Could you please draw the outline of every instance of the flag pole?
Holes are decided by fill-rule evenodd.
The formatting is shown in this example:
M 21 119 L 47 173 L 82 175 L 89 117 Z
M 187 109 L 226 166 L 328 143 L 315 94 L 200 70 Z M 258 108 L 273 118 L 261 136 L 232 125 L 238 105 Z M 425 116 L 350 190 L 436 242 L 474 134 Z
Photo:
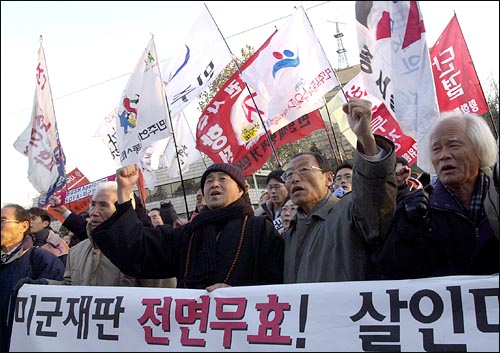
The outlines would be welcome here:
M 458 26 L 462 35 L 464 43 L 471 58 L 471 63 L 477 78 L 478 78 L 479 87 L 480 87 L 483 94 L 483 98 L 488 108 L 488 113 L 491 123 L 493 127 L 493 132 L 494 130 L 497 140 L 499 136 L 498 132 L 491 113 L 491 109 L 490 109 L 485 97 L 483 88 L 482 87 L 481 82 L 478 75 L 470 53 L 467 43 L 464 38 L 462 30 L 459 22 L 456 13 L 454 13 L 454 17 L 456 17 Z
M 67 186 L 66 163 L 66 159 L 59 136 L 54 105 L 53 100 L 52 92 L 50 82 L 48 85 L 50 99 L 51 109 L 51 113 L 53 113 L 55 131 L 56 139 L 56 146 L 53 150 L 52 153 L 56 163 L 57 170 L 59 175 L 55 182 L 51 185 L 47 191 L 48 195 L 45 196 L 45 200 L 43 205 L 40 204 L 40 197 L 38 207 L 45 207 L 48 203 L 50 196 L 63 188 Z M 39 38 L 40 44 L 39 52 L 41 49 L 41 53 L 43 57 L 44 67 L 47 77 L 48 82 L 48 69 L 45 56 L 45 52 L 43 46 L 43 34 Z M 39 104 L 37 96 L 36 101 L 37 99 L 37 105 Z M 63 183 L 63 185 L 59 186 L 57 185 Z M 50 124 L 48 128 L 50 128 Z
M 342 162 L 343 162 L 343 157 L 338 146 L 338 142 L 334 131 L 333 124 L 331 120 L 331 116 L 329 112 L 328 108 L 326 104 L 325 98 L 323 97 L 324 104 L 329 118 L 330 126 L 332 130 L 332 133 L 334 137 L 339 155 Z M 348 101 L 347 97 L 343 89 L 342 84 L 337 75 L 331 64 L 330 65 L 330 66 L 334 75 L 336 79 L 339 84 L 339 88 L 343 95 L 346 101 Z M 328 62 L 329 62 L 328 58 L 320 41 L 318 39 L 318 42 L 325 58 L 327 58 Z M 314 32 L 314 28 L 304 8 L 304 13 L 309 24 L 313 30 Z
M 271 135 L 267 129 L 259 109 L 254 99 L 254 95 L 251 93 L 250 89 L 245 81 L 244 82 L 249 95 L 255 107 L 257 114 L 258 115 L 267 138 L 269 145 L 276 160 L 277 164 L 277 169 L 282 171 L 282 164 L 280 160 L 274 145 L 271 138 Z M 241 69 L 225 38 L 220 30 L 207 5 L 204 3 L 206 8 L 223 39 L 229 51 L 233 57 L 234 62 L 241 77 L 242 75 Z
M 189 132 L 194 142 L 195 140 L 196 142 L 196 137 L 192 130 L 190 125 L 189 124 L 185 115 L 184 113 L 181 118 L 185 120 L 184 121 L 187 126 L 189 130 Z M 205 167 L 206 169 L 207 167 L 207 163 L 206 165 L 205 159 L 201 151 L 194 149 L 200 153 L 201 159 Z
M 323 96 L 324 105 L 329 120 L 332 133 L 340 160 L 341 164 L 342 163 L 344 158 L 343 157 L 341 152 L 340 151 L 339 144 L 337 140 L 335 132 L 331 118 L 331 114 L 330 113 L 324 97 Z M 339 163 L 336 154 L 329 135 L 327 130 L 327 135 L 329 139 L 333 154 L 338 165 Z
M 348 101 L 348 99 L 343 89 L 342 84 L 337 75 L 331 64 L 330 64 L 327 56 L 321 43 L 318 38 L 318 44 L 319 44 L 325 58 L 327 58 L 328 63 L 329 63 L 333 73 L 336 79 L 339 84 L 340 90 L 342 93 L 347 103 Z M 304 13 L 309 24 L 315 33 L 314 28 L 311 23 L 308 16 L 304 8 Z
M 187 201 L 187 197 L 186 195 L 184 181 L 181 168 L 180 163 L 179 155 L 177 145 L 175 134 L 175 128 L 174 128 L 170 110 L 167 94 L 165 87 L 165 85 L 163 85 L 164 93 L 165 100 L 167 108 L 167 114 L 170 122 L 172 138 L 173 140 L 176 156 L 178 168 L 179 173 L 180 177 L 184 200 L 187 220 L 190 220 L 190 216 Z M 163 80 L 161 76 L 161 70 L 160 73 L 160 79 L 162 83 L 164 81 Z
M 323 98 L 324 104 L 326 109 L 332 131 L 336 144 L 338 152 L 340 156 L 341 161 L 343 161 L 342 153 L 341 153 L 339 147 L 338 149 L 338 144 L 331 119 L 331 117 L 327 106 L 324 97 Z M 336 79 L 339 84 L 339 88 L 343 95 L 346 101 L 348 101 L 347 97 L 343 89 L 342 84 L 337 75 L 331 64 L 330 65 L 330 66 L 334 75 Z M 304 8 L 304 13 L 309 24 L 313 30 L 314 32 L 314 28 Z M 320 41 L 318 39 L 318 42 L 323 53 L 325 57 L 328 61 L 329 62 L 328 58 Z
M 187 219 L 190 220 L 190 216 L 187 201 L 187 197 L 186 195 L 184 181 L 181 168 L 180 162 L 177 145 L 173 124 L 167 97 L 166 92 L 165 93 L 165 98 L 167 106 L 168 116 L 170 121 L 170 125 L 172 128 L 172 137 L 175 151 L 179 174 L 181 182 L 182 189 L 186 212 Z

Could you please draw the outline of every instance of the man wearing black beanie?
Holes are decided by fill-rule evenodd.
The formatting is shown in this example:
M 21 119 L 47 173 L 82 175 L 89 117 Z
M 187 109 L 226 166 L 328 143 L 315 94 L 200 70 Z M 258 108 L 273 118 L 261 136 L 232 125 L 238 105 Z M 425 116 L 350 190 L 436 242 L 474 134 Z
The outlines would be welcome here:
M 182 288 L 205 289 L 211 291 L 219 287 L 273 284 L 283 283 L 283 241 L 271 222 L 260 216 L 254 216 L 253 208 L 246 197 L 246 185 L 241 166 L 228 163 L 217 163 L 208 167 L 201 177 L 200 186 L 206 201 L 206 207 L 189 223 L 174 229 L 161 226 L 154 228 L 146 228 L 138 220 L 131 206 L 129 195 L 139 176 L 137 165 L 130 165 L 117 170 L 118 193 L 117 210 L 112 216 L 93 231 L 92 237 L 101 249 L 122 272 L 140 278 L 154 278 L 177 277 L 177 286 Z

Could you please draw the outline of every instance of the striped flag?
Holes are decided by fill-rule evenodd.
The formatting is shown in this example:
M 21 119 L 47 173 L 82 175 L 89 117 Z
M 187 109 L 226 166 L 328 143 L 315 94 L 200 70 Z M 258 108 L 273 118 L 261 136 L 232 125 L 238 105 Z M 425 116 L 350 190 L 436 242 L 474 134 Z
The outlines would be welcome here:
M 417 146 L 423 144 L 432 120 L 439 117 L 439 113 L 430 60 L 429 52 L 425 38 L 425 27 L 418 1 L 356 1 L 356 11 L 358 43 L 360 54 L 360 62 L 363 79 L 364 87 L 368 93 L 382 101 L 399 124 L 403 132 L 417 141 Z M 421 154 L 417 156 L 417 166 L 430 173 L 433 169 L 428 156 Z

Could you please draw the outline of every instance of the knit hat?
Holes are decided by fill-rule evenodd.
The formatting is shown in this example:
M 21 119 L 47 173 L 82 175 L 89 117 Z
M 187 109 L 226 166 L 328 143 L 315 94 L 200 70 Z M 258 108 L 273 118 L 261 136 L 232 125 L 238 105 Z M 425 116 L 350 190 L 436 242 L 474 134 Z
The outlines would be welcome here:
M 207 176 L 211 173 L 217 171 L 223 172 L 229 175 L 241 188 L 245 193 L 246 189 L 245 179 L 243 175 L 243 170 L 241 166 L 236 164 L 226 163 L 217 163 L 208 167 L 201 177 L 200 186 L 203 193 L 204 193 L 204 186 Z

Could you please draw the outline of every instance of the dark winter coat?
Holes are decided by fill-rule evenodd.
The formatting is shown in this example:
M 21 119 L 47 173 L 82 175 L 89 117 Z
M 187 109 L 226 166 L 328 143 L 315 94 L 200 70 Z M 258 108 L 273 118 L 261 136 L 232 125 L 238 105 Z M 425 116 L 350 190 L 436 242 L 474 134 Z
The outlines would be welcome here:
M 154 278 L 177 277 L 177 287 L 203 289 L 216 283 L 224 283 L 234 286 L 283 283 L 283 240 L 276 231 L 272 223 L 261 217 L 253 216 L 253 209 L 242 197 L 229 206 L 216 210 L 210 210 L 206 207 L 189 223 L 177 228 L 161 226 L 154 228 L 147 228 L 138 220 L 129 202 L 117 205 L 117 211 L 93 231 L 92 237 L 106 256 L 125 274 L 140 278 Z M 241 231 L 246 218 L 245 232 Z
M 459 275 L 485 275 L 499 273 L 499 243 L 486 216 L 481 220 L 477 229 L 467 216 L 463 209 L 438 180 L 430 197 L 430 227 L 426 226 L 424 222 L 417 224 L 410 223 L 404 215 L 402 203 L 398 208 L 393 227 L 391 233 L 383 246 L 374 259 L 385 278 L 392 279 L 420 278 L 427 277 Z
M 0 332 L 1 340 L 1 351 L 5 352 L 9 351 L 11 332 L 12 334 L 12 321 L 14 313 L 17 292 L 16 294 L 14 289 L 19 280 L 26 277 L 33 279 L 45 278 L 59 280 L 63 280 L 64 267 L 63 263 L 52 253 L 42 248 L 36 248 L 32 247 L 32 241 L 30 236 L 26 236 L 17 249 L 8 255 L 2 252 L 2 257 L 0 271 L 1 315 L 1 328 Z

